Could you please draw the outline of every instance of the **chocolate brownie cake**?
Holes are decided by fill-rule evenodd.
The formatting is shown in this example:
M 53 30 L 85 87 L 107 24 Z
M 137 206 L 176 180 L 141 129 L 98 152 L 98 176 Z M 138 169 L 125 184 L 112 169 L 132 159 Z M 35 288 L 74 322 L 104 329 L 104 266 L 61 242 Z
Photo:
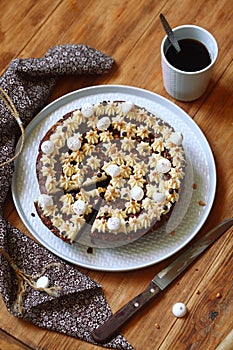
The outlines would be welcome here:
M 45 225 L 57 236 L 69 243 L 76 242 L 90 246 L 96 246 L 105 247 L 122 245 L 134 240 L 149 232 L 153 232 L 170 217 L 173 208 L 178 199 L 185 173 L 185 157 L 182 145 L 182 136 L 180 132 L 176 131 L 166 122 L 147 111 L 144 107 L 140 107 L 129 101 L 105 101 L 95 104 L 86 103 L 79 109 L 69 112 L 53 125 L 40 142 L 36 166 L 40 195 L 36 198 L 35 203 L 38 214 Z

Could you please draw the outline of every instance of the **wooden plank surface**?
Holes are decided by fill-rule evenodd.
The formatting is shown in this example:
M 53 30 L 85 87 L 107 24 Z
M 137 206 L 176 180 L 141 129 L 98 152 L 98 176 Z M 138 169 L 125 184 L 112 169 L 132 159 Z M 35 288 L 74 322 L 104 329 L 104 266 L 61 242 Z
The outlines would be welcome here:
M 211 212 L 198 237 L 223 219 L 233 216 L 233 195 L 232 180 L 233 176 L 232 157 L 233 141 L 232 95 L 233 91 L 232 78 L 233 74 L 232 61 L 232 0 L 186 0 L 182 1 L 118 0 L 96 0 L 32 1 L 0 0 L 0 72 L 4 72 L 13 58 L 20 57 L 41 57 L 51 46 L 66 43 L 84 43 L 98 49 L 115 58 L 116 62 L 113 71 L 107 75 L 87 77 L 68 77 L 61 80 L 51 97 L 50 101 L 66 93 L 83 87 L 104 84 L 122 84 L 141 87 L 159 94 L 174 102 L 188 113 L 203 131 L 213 151 L 216 163 L 218 182 L 215 201 Z M 126 337 L 137 350 L 168 350 L 172 349 L 183 350 L 213 350 L 232 328 L 233 311 L 232 304 L 232 228 L 194 264 L 187 272 L 153 303 L 137 315 L 123 328 Z M 219 46 L 219 54 L 210 85 L 203 97 L 191 103 L 185 103 L 174 100 L 167 94 L 163 86 L 160 61 L 160 44 L 164 34 L 158 16 L 162 11 L 173 27 L 183 24 L 191 23 L 202 26 L 211 31 L 216 38 Z M 10 315 L 0 298 L 0 348 L 49 350 L 62 349 L 96 350 L 101 348 L 64 335 L 38 328 Z M 150 267 L 135 271 L 125 272 L 108 272 L 94 271 L 83 268 L 79 269 L 101 284 L 108 302 L 114 312 L 126 302 L 143 290 L 154 275 L 175 257 L 171 257 L 165 261 Z M 5 217 L 18 228 L 30 235 L 20 220 L 9 195 L 5 208 Z M 172 305 L 179 300 L 187 304 L 189 312 L 186 318 L 176 320 L 171 311 Z
M 17 1 L 13 0 L 14 1 L 0 0 L 0 7 L 1 18 L 0 23 L 0 50 L 1 54 L 0 67 L 1 72 L 5 70 L 12 59 L 18 57 L 24 48 L 48 19 L 61 1 L 54 1 L 42 0 L 39 2 L 32 0 Z
M 28 350 L 33 349 L 27 346 L 23 343 L 19 341 L 13 337 L 6 333 L 1 330 L 0 331 L 0 349 L 3 350 Z

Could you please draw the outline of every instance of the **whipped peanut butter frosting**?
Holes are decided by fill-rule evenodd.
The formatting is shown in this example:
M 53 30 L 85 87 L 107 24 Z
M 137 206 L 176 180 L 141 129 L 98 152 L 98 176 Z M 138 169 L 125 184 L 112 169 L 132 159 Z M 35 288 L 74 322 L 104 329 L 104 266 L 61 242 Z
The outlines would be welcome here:
M 35 203 L 39 215 L 46 226 L 55 234 L 67 242 L 82 242 L 81 236 L 89 235 L 88 245 L 98 246 L 98 242 L 102 241 L 109 242 L 119 240 L 119 245 L 129 242 L 153 230 L 168 219 L 175 204 L 179 199 L 179 194 L 185 174 L 185 157 L 182 145 L 183 138 L 181 133 L 175 130 L 166 122 L 147 111 L 144 107 L 140 107 L 129 101 L 106 101 L 95 104 L 86 103 L 79 109 L 69 112 L 58 121 L 46 134 L 40 143 L 37 161 L 37 175 L 40 191 L 40 195 L 36 198 Z

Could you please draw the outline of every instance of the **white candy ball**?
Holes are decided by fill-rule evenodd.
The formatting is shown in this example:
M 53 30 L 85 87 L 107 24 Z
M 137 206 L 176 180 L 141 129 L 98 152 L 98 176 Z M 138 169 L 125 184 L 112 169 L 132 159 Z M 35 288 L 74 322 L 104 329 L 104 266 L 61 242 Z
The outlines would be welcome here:
M 104 117 L 99 120 L 98 121 L 96 125 L 98 129 L 102 131 L 107 130 L 111 123 L 110 119 L 108 117 Z
M 180 302 L 179 302 L 175 304 L 174 304 L 172 308 L 172 313 L 173 311 L 174 316 L 179 317 L 183 317 L 185 316 L 187 312 L 187 308 L 186 305 Z
M 89 117 L 93 114 L 94 108 L 94 106 L 90 103 L 86 103 L 82 106 L 81 111 L 84 117 Z
M 154 192 L 153 195 L 153 200 L 158 203 L 160 203 L 164 201 L 165 201 L 166 197 L 165 193 L 158 192 Z
M 130 192 L 130 195 L 131 199 L 138 201 L 142 200 L 142 199 L 144 196 L 144 192 L 142 188 L 138 186 L 136 186 L 132 188 Z
M 110 231 L 114 231 L 119 229 L 121 224 L 120 219 L 116 217 L 113 217 L 109 218 L 107 222 L 107 226 Z
M 79 138 L 77 136 L 73 136 L 67 139 L 67 145 L 70 150 L 75 151 L 79 150 L 81 146 L 81 142 Z
M 168 159 L 164 158 L 160 158 L 162 159 L 159 159 L 157 163 L 156 168 L 159 173 L 167 173 L 171 168 L 171 163 Z
M 49 155 L 47 154 L 52 154 L 54 150 L 55 146 L 54 148 L 54 143 L 52 141 L 46 140 L 48 141 L 44 141 L 41 146 L 41 149 L 43 153 Z
M 110 164 L 105 170 L 106 173 L 112 177 L 116 177 L 120 175 L 121 170 L 120 167 L 114 164 Z
M 37 288 L 47 288 L 49 285 L 49 278 L 46 276 L 42 276 L 37 280 L 36 284 Z
M 84 214 L 86 210 L 86 206 L 87 207 L 85 202 L 84 201 L 80 199 L 81 200 L 77 200 L 73 205 L 73 212 L 74 210 L 75 214 L 80 215 Z
M 177 145 L 183 144 L 182 143 L 183 139 L 182 133 L 178 132 L 173 132 L 170 136 L 169 140 L 173 143 Z
M 51 196 L 46 194 L 43 194 L 39 195 L 39 196 L 37 200 L 40 207 L 44 209 L 44 208 L 49 207 L 53 205 L 53 200 Z
M 126 101 L 122 103 L 122 112 L 126 114 L 134 107 L 134 104 L 133 103 L 129 101 Z

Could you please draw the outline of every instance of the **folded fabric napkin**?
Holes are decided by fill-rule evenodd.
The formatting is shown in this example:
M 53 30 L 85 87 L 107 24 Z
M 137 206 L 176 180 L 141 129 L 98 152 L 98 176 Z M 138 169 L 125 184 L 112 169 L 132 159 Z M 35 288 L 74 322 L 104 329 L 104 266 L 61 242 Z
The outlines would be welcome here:
M 110 308 L 104 296 L 101 286 L 79 271 L 50 252 L 13 226 L 3 218 L 3 209 L 15 165 L 10 160 L 14 155 L 16 142 L 20 133 L 17 121 L 22 130 L 35 115 L 46 103 L 48 97 L 60 76 L 67 74 L 100 74 L 109 72 L 113 64 L 113 59 L 96 50 L 84 45 L 62 45 L 51 48 L 42 58 L 16 59 L 11 62 L 8 69 L 0 79 L 0 85 L 3 96 L 0 100 L 0 233 L 0 291 L 6 306 L 9 312 L 40 327 L 66 334 L 95 344 L 91 336 L 91 330 L 97 327 L 108 319 L 111 314 Z M 119 334 L 109 342 L 101 346 L 117 349 L 133 349 L 123 336 Z M 42 282 L 46 275 L 47 280 L 45 284 L 38 285 L 38 280 Z M 7 104 L 4 96 L 8 96 L 11 102 Z M 18 114 L 19 121 L 14 115 Z

